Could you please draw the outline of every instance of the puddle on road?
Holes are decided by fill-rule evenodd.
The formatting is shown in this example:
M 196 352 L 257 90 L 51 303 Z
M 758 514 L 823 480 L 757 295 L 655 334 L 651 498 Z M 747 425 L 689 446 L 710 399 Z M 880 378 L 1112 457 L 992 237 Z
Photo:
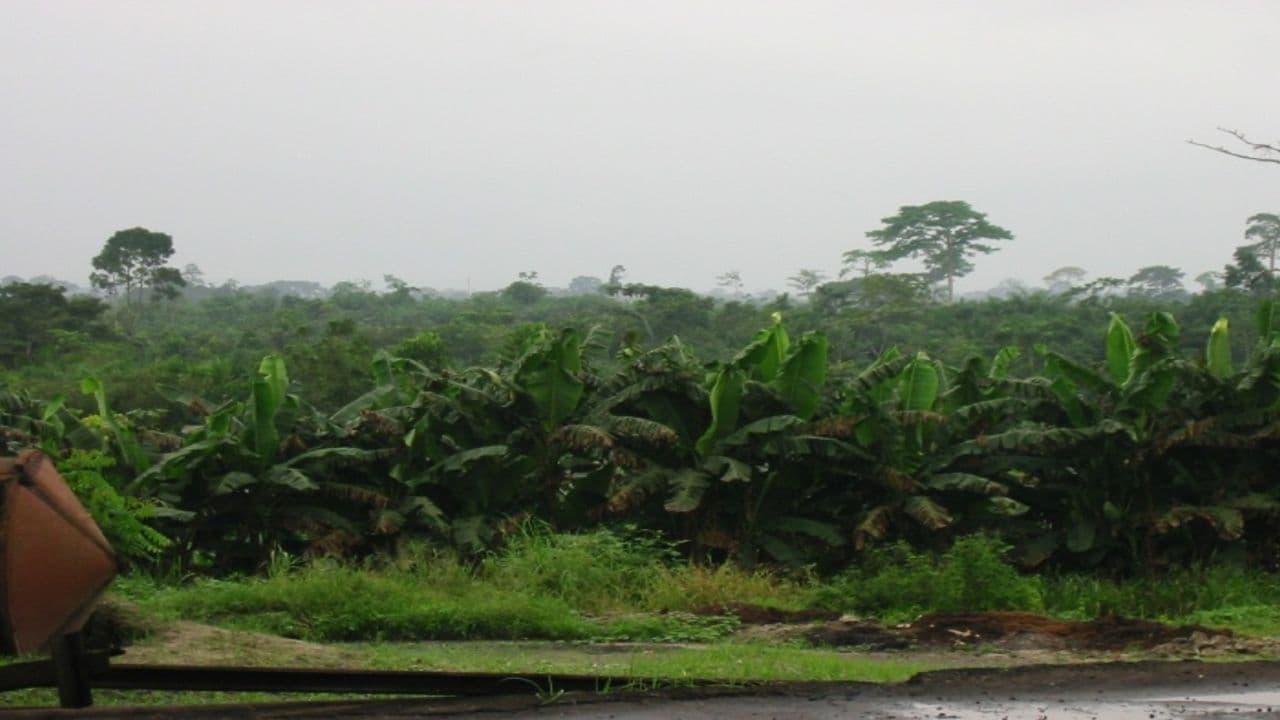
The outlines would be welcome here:
M 1186 696 L 1167 696 L 1144 698 L 1147 702 L 1160 703 L 1186 702 L 1228 704 L 1240 704 L 1269 706 L 1275 710 L 1280 712 L 1280 691 L 1244 691 L 1224 693 L 1205 693 Z
M 1182 696 L 1165 696 L 1119 700 L 1073 698 L 1068 700 L 1036 701 L 994 701 L 990 699 L 957 703 L 911 703 L 908 711 L 900 715 L 892 713 L 890 717 L 932 718 L 939 720 L 980 720 L 1021 718 L 1051 720 L 1124 720 L 1135 718 L 1162 720 L 1177 720 L 1203 717 L 1246 716 L 1256 718 L 1280 718 L 1280 691 L 1255 691 L 1250 692 L 1211 693 Z

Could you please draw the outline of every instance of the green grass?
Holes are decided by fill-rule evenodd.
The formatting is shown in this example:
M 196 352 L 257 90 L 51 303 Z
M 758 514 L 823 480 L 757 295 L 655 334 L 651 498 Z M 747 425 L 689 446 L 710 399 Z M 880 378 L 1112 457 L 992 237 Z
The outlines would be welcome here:
M 196 580 L 176 585 L 159 583 L 144 577 L 123 578 L 116 590 L 159 619 L 184 619 L 314 641 L 508 639 L 705 642 L 721 639 L 737 629 L 737 620 L 726 616 L 699 616 L 679 611 L 659 613 L 646 612 L 656 603 L 646 603 L 626 581 L 590 583 L 591 567 L 585 567 L 582 577 L 561 570 L 574 567 L 572 563 L 534 568 L 525 565 L 483 566 L 475 571 L 446 556 L 420 554 L 383 567 L 362 567 L 322 562 L 254 578 Z M 607 580 L 614 569 L 600 569 L 595 578 Z M 688 571 L 688 577 L 702 580 L 702 571 Z M 653 577 L 665 578 L 658 567 L 650 567 Z M 547 581 L 558 576 L 560 585 Z
M 406 551 L 392 561 L 361 565 L 321 561 L 307 564 L 276 563 L 264 577 L 196 580 L 173 585 L 137 575 L 117 581 L 117 591 L 159 619 L 185 619 L 315 641 L 515 639 L 704 642 L 722 639 L 738 628 L 736 620 L 713 611 L 728 604 L 750 602 L 779 607 L 802 607 L 806 601 L 806 586 L 764 571 L 746 572 L 730 566 L 711 568 L 673 562 L 673 548 L 647 536 L 626 536 L 606 531 L 577 535 L 554 535 L 534 526 L 512 537 L 504 550 L 472 566 L 422 547 Z
M 504 549 L 484 560 L 477 577 L 502 589 L 531 591 L 562 600 L 577 610 L 590 614 L 643 611 L 655 612 L 694 611 L 742 603 L 789 608 L 802 608 L 807 602 L 806 583 L 789 580 L 767 570 L 745 571 L 733 565 L 709 567 L 682 562 L 676 547 L 648 532 L 600 530 L 582 534 L 553 534 L 540 524 L 528 524 L 508 537 Z
M 1157 578 L 1114 580 L 1084 575 L 1044 576 L 1022 574 L 1005 560 L 1006 546 L 985 535 L 959 539 L 948 552 L 932 557 L 898 544 L 869 553 L 861 564 L 823 582 L 805 573 L 788 576 L 768 571 L 747 572 L 730 565 L 709 567 L 677 561 L 672 548 L 651 536 L 600 531 L 579 535 L 558 535 L 531 525 L 511 538 L 504 550 L 473 565 L 420 546 L 389 561 L 361 564 L 276 562 L 265 576 L 224 580 L 202 579 L 172 585 L 137 576 L 120 580 L 117 589 L 159 619 L 187 619 L 321 642 L 359 641 L 508 640 L 711 642 L 728 637 L 737 629 L 737 621 L 717 609 L 745 603 L 787 609 L 817 608 L 896 622 L 930 612 L 1025 610 L 1080 620 L 1110 614 L 1229 628 L 1247 634 L 1280 635 L 1280 576 L 1226 565 L 1175 572 Z
M 894 621 L 933 611 L 1030 610 L 1078 620 L 1113 614 L 1227 628 L 1247 635 L 1280 636 L 1280 576 L 1225 564 L 1170 573 L 1160 577 L 1116 580 L 1084 575 L 1042 576 L 1021 574 L 1004 559 L 1005 546 L 984 536 L 960 539 L 949 552 L 933 557 L 896 545 L 869 554 L 861 565 L 825 581 L 807 573 L 749 572 L 730 566 L 708 567 L 677 561 L 670 547 L 650 536 L 600 531 L 583 535 L 558 535 L 529 527 L 498 553 L 472 565 L 422 547 L 376 563 L 295 562 L 281 556 L 261 577 L 164 582 L 138 574 L 119 579 L 115 592 L 135 602 L 145 617 L 160 620 L 190 620 L 341 645 L 354 665 L 374 668 L 529 673 L 597 674 L 629 677 L 644 685 L 713 677 L 731 683 L 753 681 L 901 681 L 932 666 L 910 658 L 884 659 L 788 645 L 734 642 L 726 639 L 739 627 L 736 618 L 689 612 L 744 603 L 790 609 L 823 608 Z M 101 705 L 166 704 L 323 699 L 320 695 L 104 692 L 97 694 Z M 53 691 L 33 690 L 0 697 L 4 706 L 54 704 Z M 599 647 L 599 641 L 632 641 L 650 644 Z M 973 664 L 978 656 L 964 656 L 957 662 Z
M 1246 635 L 1280 636 L 1280 576 L 1229 564 L 1178 570 L 1153 577 L 1117 579 L 1082 574 L 1032 575 L 1021 573 L 1004 558 L 1008 548 L 994 538 L 977 535 L 958 539 L 948 551 L 938 556 L 924 555 L 902 543 L 870 552 L 862 564 L 825 583 L 811 585 L 808 598 L 814 605 L 893 622 L 912 619 L 924 613 L 1011 610 L 1037 612 L 1068 619 L 1087 620 L 1111 614 L 1178 624 L 1196 624 L 1227 629 Z
M 899 682 L 937 665 L 914 661 L 867 657 L 833 651 L 773 644 L 724 642 L 700 647 L 673 646 L 667 647 L 646 646 L 604 651 L 587 646 L 550 645 L 539 643 L 453 643 L 356 645 L 357 649 L 370 654 L 373 667 L 382 668 L 492 672 L 585 674 L 622 676 L 644 681 L 677 681 L 698 678 L 736 682 L 759 681 L 844 681 Z
M 1009 547 L 994 538 L 982 534 L 957 539 L 950 549 L 936 557 L 917 552 L 902 542 L 868 552 L 863 563 L 823 584 L 814 586 L 809 593 L 812 602 L 821 607 L 894 622 L 912 619 L 927 612 L 968 612 L 1010 610 L 1040 611 L 1045 604 L 1043 583 L 1040 578 L 1021 574 L 1004 559 Z
M 1194 623 L 1226 628 L 1247 634 L 1262 635 L 1280 635 L 1280 576 L 1226 564 L 1201 568 L 1187 569 L 1152 578 L 1138 578 L 1119 581 L 1079 575 L 1049 578 L 1045 580 L 1044 596 L 1047 610 L 1056 615 L 1083 619 L 1112 614 L 1146 618 L 1178 623 Z
M 497 639 L 541 638 L 567 640 L 589 638 L 596 625 L 557 599 L 513 591 L 504 591 L 473 582 L 432 582 L 431 577 L 405 572 L 368 570 L 337 566 L 317 566 L 275 577 L 234 580 L 201 580 L 179 587 L 129 587 L 126 594 L 163 619 L 185 619 L 315 641 L 450 639 L 488 638 Z

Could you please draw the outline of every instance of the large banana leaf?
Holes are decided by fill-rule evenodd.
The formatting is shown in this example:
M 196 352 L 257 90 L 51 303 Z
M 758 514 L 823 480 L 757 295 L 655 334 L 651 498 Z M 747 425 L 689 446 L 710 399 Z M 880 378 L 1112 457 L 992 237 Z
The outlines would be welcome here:
M 718 373 L 709 396 L 712 421 L 710 425 L 697 442 L 695 449 L 704 456 L 710 453 L 717 440 L 733 432 L 737 425 L 746 374 L 734 365 L 725 365 Z
M 668 512 L 679 513 L 685 513 L 694 511 L 701 505 L 702 499 L 711 481 L 706 474 L 696 470 L 685 469 L 676 473 L 670 480 L 670 485 L 672 492 L 664 507 Z
M 705 469 L 717 475 L 721 482 L 751 482 L 753 475 L 751 467 L 747 464 L 732 457 L 717 455 L 708 457 L 702 465 Z
M 931 477 L 923 484 L 928 488 L 939 491 L 961 492 L 985 495 L 1000 496 L 1008 494 L 1008 488 L 1001 483 L 970 473 L 955 472 L 938 474 Z
M 1227 318 L 1220 318 L 1212 328 L 1206 348 L 1206 366 L 1210 374 L 1217 379 L 1226 379 L 1234 374 L 1229 337 L 1228 322 Z
M 811 418 L 819 406 L 822 388 L 826 378 L 828 346 L 826 337 L 819 333 L 806 333 L 786 359 L 773 386 L 791 406 L 796 416 L 806 419 Z
M 904 513 L 922 525 L 933 530 L 940 530 L 951 525 L 954 521 L 947 509 L 931 499 L 924 496 L 917 495 L 909 497 L 903 501 L 902 509 Z
M 1116 390 L 1116 384 L 1100 374 L 1087 367 L 1056 352 L 1040 347 L 1036 348 L 1045 360 L 1045 371 L 1050 380 L 1062 378 L 1077 386 L 1096 393 L 1105 395 L 1112 393 Z
M 1126 387 L 1138 382 L 1142 375 L 1158 363 L 1168 358 L 1176 352 L 1180 329 L 1172 315 L 1166 312 L 1153 312 L 1148 315 L 1143 334 L 1143 341 L 1133 353 L 1129 375 L 1125 382 Z
M 1112 313 L 1106 336 L 1106 363 L 1112 379 L 1117 384 L 1125 382 L 1130 376 L 1132 358 L 1136 349 L 1136 343 L 1131 330 L 1120 316 Z
M 1008 346 L 999 350 L 993 358 L 988 375 L 991 379 L 1003 379 L 1007 377 L 1012 365 L 1021 355 L 1021 350 L 1015 346 Z
M 896 347 L 889 349 L 855 377 L 849 388 L 851 396 L 850 403 L 858 403 L 863 395 L 877 403 L 883 403 L 891 398 L 894 388 L 894 382 L 911 359 L 903 356 Z M 851 414 L 856 410 L 852 404 L 847 403 L 843 410 L 845 414 Z
M 774 323 L 770 328 L 760 331 L 748 346 L 738 353 L 730 363 L 745 371 L 751 379 L 767 383 L 776 379 L 784 364 L 790 345 L 788 336 L 783 326 L 779 314 L 774 314 Z
M 474 463 L 479 461 L 505 457 L 509 451 L 508 445 L 491 445 L 473 448 L 457 452 L 438 463 L 436 467 L 445 471 L 460 472 L 466 470 Z
M 791 415 L 779 415 L 764 418 L 754 421 L 743 426 L 724 438 L 723 442 L 724 446 L 738 446 L 752 444 L 760 441 L 761 437 L 783 433 L 803 425 L 802 419 Z
M 901 409 L 909 411 L 924 411 L 932 409 L 939 395 L 940 379 L 936 365 L 923 353 L 919 353 L 904 369 L 899 380 L 899 393 Z
M 539 410 L 545 427 L 549 429 L 558 426 L 570 417 L 577 408 L 584 393 L 584 383 L 579 376 L 582 369 L 581 337 L 574 330 L 565 330 L 560 336 L 545 342 L 543 346 L 529 353 L 524 357 L 516 374 L 515 383 L 533 399 Z
M 253 448 L 263 464 L 268 464 L 279 454 L 280 438 L 276 422 L 277 416 L 284 402 L 289 382 L 283 358 L 276 355 L 268 355 L 262 360 L 252 388 L 252 412 L 251 425 L 253 436 Z

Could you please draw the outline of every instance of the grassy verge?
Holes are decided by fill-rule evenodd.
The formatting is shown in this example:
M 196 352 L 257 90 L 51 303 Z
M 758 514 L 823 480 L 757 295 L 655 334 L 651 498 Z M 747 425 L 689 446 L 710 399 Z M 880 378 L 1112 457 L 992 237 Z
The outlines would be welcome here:
M 454 670 L 482 672 L 585 674 L 621 676 L 649 683 L 676 682 L 696 678 L 723 680 L 728 683 L 754 681 L 841 681 L 898 682 L 937 666 L 912 659 L 874 658 L 824 650 L 771 644 L 726 642 L 698 647 L 676 646 L 599 650 L 594 648 L 481 642 L 474 643 L 387 644 L 357 646 L 370 655 L 372 666 L 385 669 Z
M 159 619 L 185 619 L 315 641 L 515 639 L 678 642 L 709 642 L 726 637 L 738 627 L 734 617 L 705 610 L 743 602 L 782 607 L 802 607 L 808 602 L 805 585 L 767 572 L 745 572 L 729 566 L 713 568 L 671 562 L 670 549 L 648 537 L 628 537 L 604 531 L 583 535 L 556 535 L 533 531 L 514 537 L 503 552 L 473 566 L 424 548 L 408 551 L 391 562 L 359 566 L 325 561 L 293 566 L 281 564 L 263 577 L 164 583 L 140 575 L 118 580 L 116 590 Z
M 1083 620 L 1111 613 L 1182 623 L 1193 622 L 1255 635 L 1280 635 L 1280 577 L 1227 565 L 1176 572 L 1159 578 L 1116 581 L 1083 575 L 1025 576 L 1005 561 L 1001 543 L 982 536 L 959 540 L 948 553 L 931 557 L 897 545 L 869 554 L 861 565 L 822 581 L 807 573 L 748 572 L 732 567 L 709 568 L 678 562 L 667 547 L 652 538 L 605 532 L 569 536 L 530 531 L 512 539 L 503 552 L 473 565 L 422 548 L 376 564 L 278 562 L 262 577 L 162 582 L 139 574 L 121 579 L 115 589 L 153 620 L 187 620 L 326 643 L 315 662 L 354 667 L 520 673 L 574 673 L 628 677 L 643 686 L 715 677 L 726 682 L 814 680 L 895 682 L 932 667 L 914 655 L 869 657 L 810 648 L 731 641 L 739 622 L 715 609 L 745 604 L 787 609 L 823 609 L 894 621 L 938 611 L 1027 610 Z M 102 691 L 97 698 L 104 706 L 323 699 L 319 695 L 122 692 Z M 291 650 L 226 632 L 216 639 L 229 662 L 299 664 Z M 52 690 L 5 694 L 4 706 L 54 704 Z M 971 654 L 945 663 L 986 664 L 993 661 Z M 644 641 L 657 644 L 599 647 L 599 641 Z M 189 644 L 178 643 L 181 658 L 191 659 Z
M 122 579 L 116 589 L 159 619 L 185 619 L 319 642 L 455 640 L 507 640 L 713 642 L 730 636 L 738 627 L 737 619 L 721 609 L 746 604 L 794 610 L 819 609 L 896 622 L 930 612 L 1025 610 L 1080 620 L 1108 614 L 1223 627 L 1247 634 L 1280 636 L 1280 576 L 1225 565 L 1179 572 L 1152 579 L 1111 580 L 1089 576 L 1042 576 L 1022 574 L 1004 559 L 1005 547 L 984 535 L 960 539 L 942 556 L 928 556 L 897 545 L 869 554 L 862 564 L 825 581 L 803 574 L 787 576 L 767 571 L 748 572 L 729 566 L 711 568 L 673 561 L 670 548 L 648 536 L 632 537 L 605 531 L 573 536 L 530 531 L 512 538 L 503 552 L 474 565 L 424 549 L 404 553 L 392 562 L 358 565 L 324 562 L 284 564 L 261 577 L 165 584 L 140 576 Z

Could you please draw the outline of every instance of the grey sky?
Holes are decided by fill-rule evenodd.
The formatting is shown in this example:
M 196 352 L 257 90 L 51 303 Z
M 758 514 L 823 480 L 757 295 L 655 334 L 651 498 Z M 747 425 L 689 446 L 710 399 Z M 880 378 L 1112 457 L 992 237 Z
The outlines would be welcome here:
M 551 285 L 625 264 L 631 280 L 711 288 L 716 274 L 738 268 L 749 288 L 779 287 L 801 266 L 838 272 L 840 256 L 900 205 L 963 198 L 1018 236 L 959 286 L 974 290 L 1013 275 L 1033 282 L 1060 265 L 1081 264 L 1097 277 L 1161 261 L 1195 274 L 1227 262 L 1250 213 L 1280 210 L 1280 168 L 1222 157 L 1184 144 L 1188 137 L 1212 139 L 1215 125 L 1231 125 L 1269 140 L 1279 137 L 1280 1 L 751 2 L 744 0 L 648 2 L 227 2 L 4 2 L 0 14 L 0 275 L 48 273 L 83 283 L 90 260 L 113 230 L 140 225 L 174 235 L 179 263 L 196 262 L 211 279 L 378 279 L 387 272 L 433 287 L 495 288 L 534 268 Z

